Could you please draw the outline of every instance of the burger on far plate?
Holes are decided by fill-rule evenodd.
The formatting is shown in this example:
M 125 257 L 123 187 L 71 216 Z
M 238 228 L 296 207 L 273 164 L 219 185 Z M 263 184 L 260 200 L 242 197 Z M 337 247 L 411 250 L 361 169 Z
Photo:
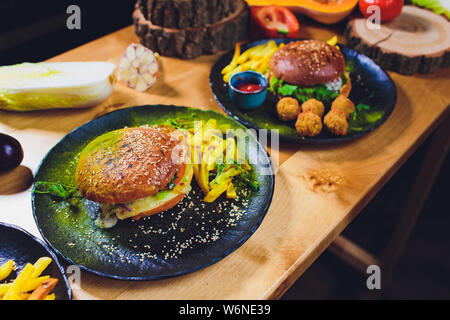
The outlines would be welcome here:
M 178 204 L 191 189 L 191 182 L 193 175 L 193 169 L 191 164 L 187 164 L 183 156 L 183 149 L 179 147 L 183 135 L 176 135 L 176 130 L 169 126 L 153 126 L 150 127 L 124 128 L 106 133 L 91 141 L 81 152 L 75 175 L 75 180 L 78 188 L 83 197 L 100 204 L 101 213 L 96 221 L 97 225 L 104 228 L 112 227 L 117 221 L 129 218 L 137 219 L 167 210 Z
M 340 94 L 348 96 L 351 89 L 351 82 L 348 74 L 345 70 L 346 64 L 345 59 L 341 51 L 336 47 L 319 40 L 303 40 L 289 43 L 275 52 L 270 61 L 270 86 L 269 90 L 281 97 L 279 98 L 288 96 L 296 98 L 301 103 L 313 98 L 326 103 L 330 103 Z

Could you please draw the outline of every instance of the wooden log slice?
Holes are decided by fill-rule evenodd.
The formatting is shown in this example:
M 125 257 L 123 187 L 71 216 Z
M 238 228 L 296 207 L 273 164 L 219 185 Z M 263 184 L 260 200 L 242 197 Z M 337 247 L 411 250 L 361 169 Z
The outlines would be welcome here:
M 433 73 L 437 68 L 450 66 L 450 23 L 447 19 L 428 10 L 412 6 L 404 6 L 401 14 L 391 22 L 382 24 L 378 27 L 367 19 L 361 18 L 352 19 L 348 22 L 345 33 L 348 46 L 370 57 L 383 68 L 395 71 L 403 74 L 424 73 Z
M 216 23 L 198 27 L 180 29 L 163 27 L 153 24 L 153 22 L 145 18 L 142 10 L 137 5 L 133 14 L 133 20 L 136 33 L 143 45 L 156 52 L 164 56 L 176 57 L 184 59 L 191 59 L 199 56 L 203 54 L 213 54 L 221 50 L 228 50 L 233 48 L 237 42 L 245 39 L 249 28 L 249 8 L 245 1 L 239 0 L 236 10 L 230 15 Z
M 205 26 L 204 25 L 217 23 L 230 15 L 235 11 L 236 7 L 240 0 L 138 0 L 137 3 L 143 15 L 147 20 L 152 21 L 153 25 L 169 28 L 176 28 L 180 29 Z
M 16 168 L 5 172 L 0 172 L 0 181 L 2 182 L 0 185 L 0 195 L 8 195 L 17 193 L 22 192 L 29 188 L 33 182 L 33 174 L 31 170 L 27 167 L 21 165 Z

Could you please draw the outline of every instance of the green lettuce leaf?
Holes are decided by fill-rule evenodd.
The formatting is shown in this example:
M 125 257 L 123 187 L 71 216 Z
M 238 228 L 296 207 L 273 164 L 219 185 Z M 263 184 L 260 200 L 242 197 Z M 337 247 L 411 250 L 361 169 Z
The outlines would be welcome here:
M 270 84 L 269 91 L 282 96 L 292 96 L 299 100 L 302 103 L 310 99 L 315 98 L 327 104 L 331 103 L 339 94 L 339 93 L 328 89 L 325 85 L 321 84 L 311 87 L 300 87 L 296 85 L 285 84 L 283 80 L 277 78 L 272 76 L 270 80 Z

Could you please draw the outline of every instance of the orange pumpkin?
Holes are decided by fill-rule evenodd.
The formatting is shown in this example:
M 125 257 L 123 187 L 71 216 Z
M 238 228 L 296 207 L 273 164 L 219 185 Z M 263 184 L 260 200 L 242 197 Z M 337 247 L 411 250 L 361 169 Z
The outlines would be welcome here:
M 334 24 L 346 18 L 353 10 L 357 4 L 359 0 L 280 0 L 276 1 L 272 0 L 246 0 L 249 5 L 254 6 L 276 5 L 289 7 L 292 11 L 306 15 L 315 20 L 321 23 L 328 24 Z

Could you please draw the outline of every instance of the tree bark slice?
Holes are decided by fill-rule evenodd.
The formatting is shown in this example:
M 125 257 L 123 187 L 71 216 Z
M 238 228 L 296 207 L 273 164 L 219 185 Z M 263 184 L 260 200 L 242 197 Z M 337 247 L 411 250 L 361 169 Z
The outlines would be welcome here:
M 216 23 L 203 25 L 199 27 L 177 28 L 170 28 L 154 24 L 153 21 L 146 19 L 144 15 L 144 10 L 141 9 L 138 3 L 133 14 L 133 20 L 136 33 L 143 45 L 156 52 L 164 56 L 178 57 L 184 59 L 191 59 L 199 56 L 203 54 L 213 54 L 221 50 L 228 50 L 233 48 L 237 42 L 245 39 L 249 28 L 249 8 L 245 1 L 239 0 L 234 11 L 225 18 Z
M 157 26 L 182 29 L 186 28 L 199 27 L 209 24 L 213 24 L 218 22 L 232 14 L 241 0 L 138 0 L 137 3 L 144 17 Z
M 391 22 L 378 26 L 363 18 L 356 18 L 349 21 L 346 28 L 345 35 L 348 46 L 370 57 L 384 69 L 389 69 L 404 74 L 422 73 L 426 74 L 432 73 L 441 67 L 450 67 L 450 23 L 447 19 L 430 11 L 413 6 L 405 6 L 399 16 Z

